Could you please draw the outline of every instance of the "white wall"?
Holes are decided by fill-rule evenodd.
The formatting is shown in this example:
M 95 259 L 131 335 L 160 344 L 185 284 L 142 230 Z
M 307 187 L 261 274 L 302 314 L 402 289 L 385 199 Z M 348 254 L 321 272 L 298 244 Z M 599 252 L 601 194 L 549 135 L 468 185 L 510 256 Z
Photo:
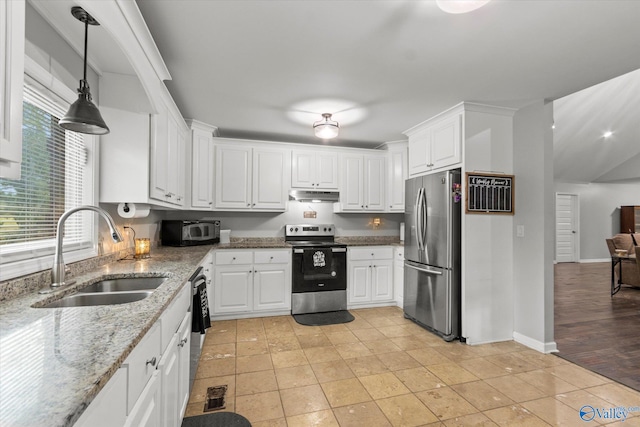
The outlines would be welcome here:
M 524 237 L 514 237 L 514 274 L 513 278 L 514 288 L 513 308 L 514 312 L 514 339 L 528 346 L 543 352 L 556 351 L 554 332 L 553 268 L 555 233 L 555 201 L 553 181 L 553 143 L 551 129 L 553 118 L 553 104 L 539 101 L 518 111 L 514 117 L 514 170 L 516 177 L 516 213 L 514 219 L 514 226 L 523 225 L 525 230 Z
M 604 239 L 620 232 L 620 206 L 631 205 L 640 205 L 640 178 L 634 181 L 615 183 L 598 183 L 582 184 L 555 182 L 555 192 L 560 192 L 577 194 L 579 198 L 580 210 L 580 258 L 581 262 L 609 261 L 609 253 Z

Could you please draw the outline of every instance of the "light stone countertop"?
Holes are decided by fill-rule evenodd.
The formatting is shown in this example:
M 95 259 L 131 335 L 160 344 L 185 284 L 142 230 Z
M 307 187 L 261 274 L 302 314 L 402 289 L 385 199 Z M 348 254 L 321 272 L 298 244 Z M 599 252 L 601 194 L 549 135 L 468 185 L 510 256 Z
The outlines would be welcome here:
M 232 238 L 231 243 L 180 248 L 166 247 L 153 248 L 149 259 L 137 260 L 127 259 L 108 263 L 72 278 L 76 283 L 48 295 L 41 295 L 35 290 L 0 302 L 0 426 L 72 426 L 177 294 L 208 252 L 213 249 L 292 248 L 281 238 Z M 120 305 L 58 308 L 33 308 L 71 293 L 80 288 L 104 278 L 140 276 L 165 276 L 169 278 L 148 297 L 140 301 Z M 397 237 L 336 237 L 337 242 L 353 246 L 390 245 L 398 246 L 402 244 Z

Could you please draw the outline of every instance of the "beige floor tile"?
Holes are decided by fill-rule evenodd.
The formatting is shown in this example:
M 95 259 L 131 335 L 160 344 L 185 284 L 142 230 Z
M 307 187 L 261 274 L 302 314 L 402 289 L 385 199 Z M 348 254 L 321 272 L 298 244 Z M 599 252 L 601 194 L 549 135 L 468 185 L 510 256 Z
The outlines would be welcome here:
M 365 317 L 365 320 L 370 323 L 373 327 L 380 329 L 380 328 L 389 327 L 397 327 L 397 325 L 391 320 L 385 317 L 373 315 L 374 316 L 369 316 Z
M 570 364 L 563 364 L 546 368 L 545 371 L 579 388 L 586 388 L 604 384 L 611 382 L 611 380 L 596 374 L 586 369 L 576 365 Z
M 389 339 L 381 339 L 383 340 L 367 341 L 363 342 L 366 347 L 374 354 L 378 354 L 403 351 Z
M 260 421 L 252 423 L 252 427 L 287 427 L 287 422 L 285 418 L 280 418 L 276 419 Z
M 528 362 L 510 353 L 506 353 L 504 354 L 499 354 L 488 356 L 487 359 L 489 361 L 504 369 L 507 374 L 512 374 L 531 371 L 539 369 L 538 365 Z M 498 344 L 490 344 L 495 346 Z
M 445 420 L 477 413 L 477 409 L 452 389 L 448 387 L 441 388 L 424 391 L 415 394 L 439 420 Z
M 447 427 L 497 427 L 497 425 L 482 413 L 473 414 L 454 418 L 445 421 L 444 424 Z
M 494 388 L 484 381 L 476 381 L 460 384 L 452 385 L 451 387 L 466 400 L 478 409 L 483 411 L 513 404 L 515 402 Z
M 350 331 L 346 330 L 348 331 L 338 332 L 326 333 L 327 337 L 334 346 L 341 344 L 359 343 L 359 339 Z
M 251 341 L 247 342 L 237 342 L 237 356 L 247 356 L 263 354 L 269 354 L 269 349 L 266 341 Z
M 329 403 L 332 408 L 360 403 L 373 400 L 357 378 L 353 378 L 343 380 L 322 383 L 321 386 Z
M 550 425 L 526 409 L 519 405 L 513 405 L 491 410 L 484 412 L 484 414 L 497 424 L 500 426 L 508 427 L 512 426 L 535 427 L 546 427 Z M 577 426 L 581 424 L 573 424 Z
M 202 360 L 198 365 L 195 377 L 197 379 L 214 377 L 226 375 L 231 375 L 236 373 L 236 358 L 223 358 L 225 359 Z
M 432 347 L 437 351 L 451 361 L 460 362 L 467 359 L 471 359 L 477 357 L 471 346 L 458 342 L 453 342 L 447 343 L 443 342 L 442 344 Z
M 207 337 L 205 339 L 205 345 L 211 345 L 227 343 L 236 343 L 236 333 L 235 329 L 232 330 L 211 331 L 207 333 Z
M 245 417 L 253 424 L 261 421 L 285 418 L 279 392 L 275 391 L 260 393 L 256 394 L 236 397 L 236 412 Z
M 349 330 L 353 331 L 363 329 L 373 328 L 373 325 L 361 318 L 356 318 L 355 320 L 346 324 L 346 326 Z
M 260 328 L 261 329 L 250 329 L 242 330 L 238 327 L 237 336 L 237 342 L 248 341 L 266 341 L 266 335 L 264 329 Z
M 216 344 L 212 345 L 204 346 L 202 348 L 200 359 L 204 361 L 209 360 L 214 360 L 227 358 L 236 357 L 236 343 L 225 343 L 223 344 Z
M 407 350 L 407 353 L 410 355 L 424 366 L 436 365 L 451 362 L 448 358 L 439 352 L 435 348 L 429 347 L 425 348 L 422 348 Z
M 370 355 L 372 356 L 367 356 L 345 359 L 346 363 L 356 376 L 357 377 L 367 376 L 382 373 L 389 371 L 389 370 L 376 355 Z
M 207 390 L 208 387 L 227 385 L 226 400 L 233 400 L 235 393 L 236 375 L 227 375 L 229 376 L 224 376 L 199 379 L 195 379 L 193 385 L 189 400 L 189 404 L 197 402 L 203 405 L 206 400 Z
M 409 336 L 395 337 L 391 338 L 390 337 L 391 341 L 403 350 L 407 351 L 417 349 L 429 347 L 428 343 L 414 335 Z
M 640 427 L 640 417 L 636 417 L 632 418 L 627 418 L 627 419 L 623 421 L 614 422 L 606 425 L 608 426 L 606 427 Z
M 362 342 L 371 341 L 382 340 L 388 338 L 380 332 L 374 328 L 368 328 L 366 329 L 357 329 L 352 331 L 355 336 Z
M 237 328 L 237 320 L 217 320 L 211 322 L 211 326 L 206 332 L 206 338 L 208 338 L 211 332 L 224 332 L 231 331 L 235 332 Z M 207 345 L 207 341 L 205 338 L 205 345 Z
M 280 393 L 285 414 L 287 417 L 329 409 L 329 404 L 320 386 L 316 384 L 307 386 L 289 389 L 281 390 Z
M 254 372 L 264 370 L 272 370 L 273 368 L 271 357 L 268 353 L 263 355 L 256 355 L 252 356 L 238 357 L 236 361 L 236 372 L 241 373 Z
M 507 374 L 504 369 L 487 360 L 483 358 L 474 358 L 470 359 L 466 359 L 457 363 L 479 378 L 484 379 L 502 376 Z
M 338 352 L 334 347 L 331 346 L 327 347 L 319 347 L 307 348 L 303 350 L 309 362 L 313 364 L 327 362 L 337 360 L 341 360 L 342 358 Z
M 428 346 L 440 346 L 443 342 L 442 338 L 431 332 L 423 328 L 419 327 L 416 329 L 412 329 L 412 335 L 422 341 Z M 409 326 L 405 328 L 409 331 Z
M 312 364 L 311 366 L 317 379 L 321 383 L 346 379 L 355 377 L 353 373 L 344 360 L 337 360 L 335 361 L 325 362 L 317 364 Z
M 403 383 L 407 387 L 413 392 L 418 392 L 431 389 L 444 387 L 447 385 L 443 382 L 424 367 L 420 367 L 411 369 L 395 371 L 394 373 Z
M 382 411 L 390 421 L 393 426 L 421 426 L 428 423 L 437 422 L 438 418 L 413 394 L 406 394 L 408 395 L 397 396 L 384 399 L 376 400 L 376 402 Z
M 301 350 L 302 348 L 295 334 L 288 334 L 285 336 L 280 336 L 273 338 L 268 339 L 268 346 L 271 353 L 286 352 L 286 351 Z
M 331 346 L 332 344 L 324 333 L 315 334 L 299 335 L 298 340 L 300 344 L 302 349 L 317 347 L 324 347 Z
M 579 425 L 584 423 L 578 411 L 551 397 L 548 397 L 540 399 L 522 403 L 521 406 L 548 423 L 557 426 L 567 426 L 569 427 Z
M 264 329 L 264 323 L 263 318 L 259 317 L 255 317 L 253 318 L 239 319 L 236 321 L 237 329 L 239 330 Z
M 275 371 L 279 389 L 284 389 L 304 386 L 318 383 L 315 375 L 310 365 L 301 365 L 292 367 L 277 369 Z
M 593 407 L 604 408 L 612 407 L 612 404 L 601 398 L 592 394 L 585 390 L 577 390 L 572 392 L 557 394 L 555 398 L 570 407 L 577 411 L 585 405 L 589 405 Z
M 323 410 L 289 417 L 286 419 L 288 427 L 340 427 L 332 411 L 330 410 Z
M 358 342 L 356 343 L 340 344 L 335 346 L 335 348 L 343 359 L 346 359 L 356 357 L 367 356 L 372 354 L 371 351 L 362 343 Z
M 389 372 L 389 373 L 378 374 L 359 378 L 360 381 L 371 396 L 375 400 L 411 393 L 410 390 L 406 387 L 403 384 L 394 374 Z
M 522 402 L 541 398 L 547 396 L 544 392 L 519 378 L 513 375 L 503 376 L 494 378 L 484 379 L 487 383 L 504 394 L 508 397 L 516 402 Z
M 284 368 L 304 365 L 309 363 L 307 359 L 303 350 L 295 350 L 291 351 L 285 351 L 271 354 L 272 363 L 275 368 Z
M 259 393 L 278 390 L 278 385 L 274 371 L 269 370 L 254 372 L 238 374 L 236 378 L 236 396 Z
M 405 336 L 409 336 L 413 334 L 413 332 L 402 326 L 397 325 L 393 324 L 393 326 L 378 327 L 378 330 L 384 335 L 389 338 Z
M 377 355 L 378 357 L 387 368 L 392 371 L 409 369 L 414 368 L 420 367 L 421 365 L 417 360 L 412 357 L 406 352 L 400 351 L 378 354 Z
M 442 363 L 444 364 L 430 365 L 426 368 L 438 377 L 448 385 L 450 385 L 479 380 L 476 376 L 459 365 L 454 363 Z
M 640 392 L 631 389 L 622 385 L 615 383 L 610 383 L 585 389 L 588 392 L 609 402 L 615 406 L 640 406 Z M 636 416 L 640 415 L 636 412 Z
M 320 326 L 320 329 L 326 334 L 340 332 L 348 332 L 349 330 L 346 325 L 347 324 L 336 324 L 332 325 L 326 325 Z
M 512 352 L 513 356 L 519 357 L 528 362 L 543 368 L 548 367 L 561 365 L 568 364 L 569 362 L 554 354 L 546 354 L 530 349 L 526 349 L 528 350 L 518 351 L 513 353 Z
M 532 371 L 516 374 L 517 377 L 539 389 L 544 392 L 548 396 L 553 396 L 557 394 L 569 392 L 577 389 L 577 387 L 543 370 Z
M 316 334 L 323 333 L 322 329 L 318 326 L 310 326 L 302 325 L 295 323 L 292 326 L 294 333 L 297 335 Z
M 375 402 L 367 402 L 338 408 L 333 411 L 341 427 L 391 427 L 391 425 L 386 417 Z

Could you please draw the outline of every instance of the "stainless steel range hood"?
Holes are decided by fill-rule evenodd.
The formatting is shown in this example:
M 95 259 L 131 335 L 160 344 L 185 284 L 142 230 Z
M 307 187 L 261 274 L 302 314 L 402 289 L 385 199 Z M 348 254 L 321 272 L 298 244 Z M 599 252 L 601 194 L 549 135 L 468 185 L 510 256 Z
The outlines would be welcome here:
M 325 202 L 329 202 L 331 203 L 339 201 L 339 192 L 335 191 L 323 191 L 301 190 L 291 190 L 289 193 L 289 200 L 294 200 L 302 202 L 312 202 L 316 203 Z

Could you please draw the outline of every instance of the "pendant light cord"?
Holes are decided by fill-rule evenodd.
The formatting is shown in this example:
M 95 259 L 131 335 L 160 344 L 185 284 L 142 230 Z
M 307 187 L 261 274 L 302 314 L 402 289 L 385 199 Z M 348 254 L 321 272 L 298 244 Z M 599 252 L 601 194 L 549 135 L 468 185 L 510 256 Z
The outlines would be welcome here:
M 87 64 L 88 60 L 87 56 L 88 36 L 88 28 L 89 24 L 88 22 L 88 18 L 84 18 L 85 28 L 85 33 L 84 54 L 84 74 L 83 79 L 85 83 L 86 86 L 88 86 L 87 81 Z

